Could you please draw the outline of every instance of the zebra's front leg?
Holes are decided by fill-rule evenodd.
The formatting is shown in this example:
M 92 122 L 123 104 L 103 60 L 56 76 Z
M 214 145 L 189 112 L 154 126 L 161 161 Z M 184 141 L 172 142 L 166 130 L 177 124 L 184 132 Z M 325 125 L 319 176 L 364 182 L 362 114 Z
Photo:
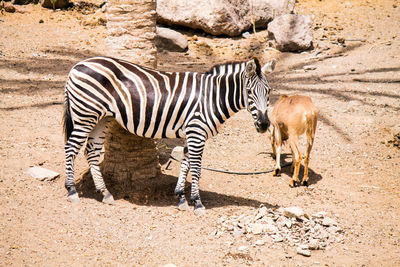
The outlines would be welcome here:
M 189 168 L 189 164 L 188 160 L 187 153 L 185 153 L 185 156 L 181 164 L 181 167 L 179 177 L 176 186 L 175 191 L 175 195 L 177 195 L 178 199 L 178 209 L 181 210 L 189 210 L 189 206 L 186 199 L 184 190 L 185 186 L 185 184 Z M 187 150 L 186 147 L 185 150 Z
M 192 176 L 191 196 L 191 200 L 194 204 L 194 211 L 196 215 L 201 215 L 205 213 L 205 208 L 201 201 L 199 190 L 199 181 L 201 174 L 201 168 L 202 156 L 204 148 L 205 142 L 205 138 L 197 136 L 193 138 L 188 138 L 188 147 L 189 157 L 190 169 Z
M 101 153 L 104 143 L 106 131 L 106 127 L 108 122 L 107 118 L 103 118 L 96 126 L 89 135 L 85 151 L 86 158 L 88 162 L 90 167 L 90 171 L 97 191 L 103 194 L 103 198 L 102 202 L 106 204 L 110 204 L 110 205 L 114 204 L 114 199 L 113 197 L 106 187 L 104 180 L 101 173 L 99 165 L 100 161 Z

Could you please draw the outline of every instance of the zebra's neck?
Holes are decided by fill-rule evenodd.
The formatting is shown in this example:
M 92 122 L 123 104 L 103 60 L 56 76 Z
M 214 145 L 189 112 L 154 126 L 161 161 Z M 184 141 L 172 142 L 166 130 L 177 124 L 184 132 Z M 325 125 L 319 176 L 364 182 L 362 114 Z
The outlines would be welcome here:
M 234 63 L 230 63 L 214 66 L 209 72 L 209 82 L 205 94 L 210 100 L 208 108 L 211 108 L 221 124 L 235 113 L 244 108 L 245 104 L 243 94 L 243 74 L 245 70 L 245 63 L 241 62 L 236 62 Z
M 200 75 L 199 87 L 200 91 L 198 105 L 196 109 L 198 115 L 200 115 L 200 119 L 204 124 L 204 129 L 207 133 L 208 136 L 215 136 L 219 131 L 220 126 L 235 113 L 244 108 L 243 86 L 244 80 L 245 63 L 226 63 L 228 64 L 219 65 L 214 67 L 208 72 Z

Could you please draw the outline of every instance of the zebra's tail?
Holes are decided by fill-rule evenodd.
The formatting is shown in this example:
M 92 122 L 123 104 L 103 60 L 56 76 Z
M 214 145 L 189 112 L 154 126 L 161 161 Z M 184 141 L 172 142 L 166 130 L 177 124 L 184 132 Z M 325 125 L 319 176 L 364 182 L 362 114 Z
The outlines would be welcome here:
M 67 87 L 65 90 L 64 98 L 65 96 L 64 102 L 64 106 L 63 123 L 62 121 L 63 126 L 64 138 L 65 143 L 66 143 L 71 135 L 73 128 L 73 122 L 71 117 L 70 108 L 69 95 L 68 97 Z

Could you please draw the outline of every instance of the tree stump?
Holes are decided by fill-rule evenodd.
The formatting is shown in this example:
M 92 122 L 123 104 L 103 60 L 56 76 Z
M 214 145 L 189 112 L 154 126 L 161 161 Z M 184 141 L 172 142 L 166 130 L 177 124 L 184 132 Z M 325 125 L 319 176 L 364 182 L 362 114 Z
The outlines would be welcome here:
M 156 144 L 154 140 L 136 136 L 123 129 L 116 121 L 112 121 L 108 126 L 109 130 L 106 136 L 104 159 L 102 165 L 102 171 L 106 184 L 110 191 L 115 197 L 119 198 L 144 189 L 148 179 L 160 176 L 161 172 Z M 107 23 L 109 55 L 152 68 L 156 68 L 156 49 L 155 45 L 156 29 L 156 5 L 155 0 L 109 0 L 107 8 Z

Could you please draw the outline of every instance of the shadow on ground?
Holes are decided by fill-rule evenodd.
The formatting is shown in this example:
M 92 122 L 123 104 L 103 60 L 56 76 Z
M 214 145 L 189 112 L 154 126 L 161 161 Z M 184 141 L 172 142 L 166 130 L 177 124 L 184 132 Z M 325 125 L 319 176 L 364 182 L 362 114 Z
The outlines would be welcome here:
M 130 202 L 138 205 L 153 206 L 177 206 L 177 199 L 174 194 L 177 177 L 163 174 L 158 177 L 135 183 L 128 188 L 122 188 L 118 185 L 113 184 L 112 181 L 108 181 L 105 177 L 105 182 L 108 188 L 115 200 L 124 199 Z M 271 204 L 251 199 L 208 191 L 200 190 L 203 204 L 208 208 L 212 208 L 229 206 L 231 205 L 253 207 L 258 208 L 261 204 L 269 208 L 279 208 L 279 207 Z M 102 198 L 101 194 L 96 192 L 92 178 L 88 169 L 83 175 L 82 178 L 76 184 L 78 193 L 81 198 L 88 198 L 95 199 L 101 202 Z M 186 182 L 185 189 L 187 199 L 190 199 L 190 189 L 191 183 Z

